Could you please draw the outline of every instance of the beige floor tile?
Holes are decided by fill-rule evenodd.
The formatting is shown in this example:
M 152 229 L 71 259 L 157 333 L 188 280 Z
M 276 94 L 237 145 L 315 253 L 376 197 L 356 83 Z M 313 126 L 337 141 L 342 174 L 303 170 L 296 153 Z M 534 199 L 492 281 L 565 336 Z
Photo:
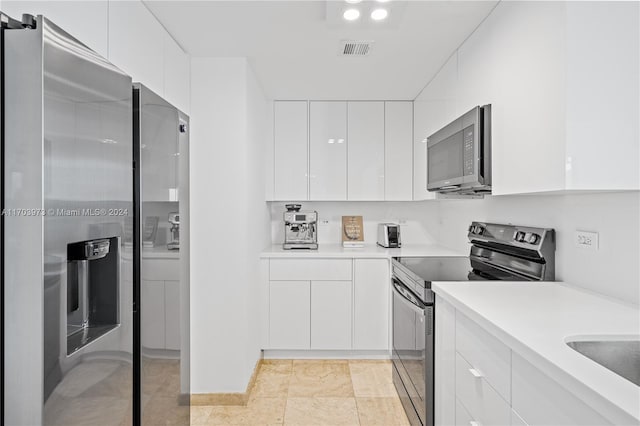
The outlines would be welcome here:
M 284 425 L 303 425 L 307 426 L 318 425 L 359 425 L 357 408 L 355 398 L 289 398 L 286 405 Z
M 285 410 L 286 398 L 274 398 L 259 397 L 251 399 L 246 407 L 236 406 L 217 406 L 213 407 L 208 418 L 208 425 L 271 425 L 282 424 Z
M 350 360 L 340 359 L 297 359 L 293 361 L 294 368 L 297 365 L 317 365 L 338 364 L 348 364 Z
M 391 363 L 350 363 L 349 368 L 355 397 L 396 397 L 397 393 L 392 381 L 392 367 Z
M 287 365 L 291 366 L 294 360 L 290 359 L 263 359 L 262 362 L 262 366 L 267 365 Z
M 195 426 L 208 425 L 209 417 L 213 409 L 213 406 L 191 406 L 190 411 L 190 424 Z
M 251 392 L 251 397 L 286 397 L 288 392 L 291 373 L 292 371 L 292 361 L 282 363 L 280 362 L 262 364 L 259 371 L 253 388 Z
M 288 397 L 352 397 L 354 396 L 348 362 L 314 362 L 300 361 L 295 360 L 293 364 L 293 369 L 290 380 L 289 386 Z
M 394 426 L 408 426 L 409 422 L 399 399 L 397 396 L 392 398 L 356 398 L 357 405 L 360 423 L 363 426 L 375 425 Z

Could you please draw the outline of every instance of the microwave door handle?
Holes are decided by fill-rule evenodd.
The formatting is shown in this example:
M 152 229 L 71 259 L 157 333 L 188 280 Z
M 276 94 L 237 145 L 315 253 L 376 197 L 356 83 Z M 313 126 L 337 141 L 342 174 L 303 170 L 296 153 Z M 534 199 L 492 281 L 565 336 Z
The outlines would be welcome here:
M 460 185 L 451 185 L 447 186 L 443 186 L 438 188 L 438 190 L 451 190 L 458 189 L 462 186 Z

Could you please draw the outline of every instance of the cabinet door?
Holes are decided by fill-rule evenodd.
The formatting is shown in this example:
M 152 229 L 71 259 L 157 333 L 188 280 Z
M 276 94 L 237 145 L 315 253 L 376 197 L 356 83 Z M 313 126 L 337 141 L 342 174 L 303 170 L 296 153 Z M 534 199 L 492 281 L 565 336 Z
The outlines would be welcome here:
M 456 312 L 454 307 L 436 295 L 435 322 L 435 411 L 435 425 L 451 425 L 457 422 L 456 415 L 455 378 L 455 353 L 456 349 L 455 344 Z M 457 424 L 463 424 L 458 421 Z
M 310 349 L 310 296 L 310 281 L 271 281 L 269 295 L 269 348 L 274 349 Z
M 164 37 L 164 97 L 171 103 L 183 112 L 189 115 L 190 93 L 190 62 L 189 57 L 180 47 L 170 35 L 165 32 Z
M 165 281 L 165 349 L 180 350 L 180 281 Z
M 164 97 L 164 42 L 165 30 L 141 1 L 109 1 L 108 40 L 109 60 L 119 67 L 132 77 L 134 82 L 141 82 L 159 95 Z
M 274 107 L 274 200 L 308 200 L 308 114 L 307 101 L 275 101 Z
M 351 333 L 352 329 L 352 281 L 311 281 L 311 349 L 327 349 L 332 350 L 351 349 L 352 343 Z
M 385 165 L 384 181 L 385 185 L 385 200 L 392 201 L 405 201 L 412 200 L 412 169 L 411 165 L 413 160 L 413 102 L 385 102 L 385 151 L 384 155 Z
M 347 200 L 347 102 L 310 102 L 310 185 L 309 200 Z
M 348 199 L 357 201 L 368 200 L 384 200 L 385 178 L 385 122 L 384 102 L 348 102 L 348 109 L 347 144 Z
M 573 393 L 562 386 L 516 353 L 512 351 L 512 407 L 524 421 L 527 425 L 602 425 L 613 424 L 610 420 L 604 418 L 596 409 L 580 399 Z M 627 424 L 622 421 L 615 424 Z
M 165 349 L 165 294 L 164 281 L 155 281 L 141 280 L 141 343 L 143 348 L 156 349 Z
M 389 326 L 390 320 L 389 311 L 390 283 L 389 264 L 387 259 L 355 259 L 354 289 L 354 326 L 353 349 L 362 350 L 389 350 Z

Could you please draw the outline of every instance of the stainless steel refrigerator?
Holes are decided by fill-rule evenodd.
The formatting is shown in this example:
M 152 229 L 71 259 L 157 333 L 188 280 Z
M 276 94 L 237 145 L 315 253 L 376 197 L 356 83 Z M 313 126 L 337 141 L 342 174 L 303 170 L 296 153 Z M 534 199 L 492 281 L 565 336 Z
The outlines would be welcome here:
M 10 425 L 60 424 L 68 425 L 133 424 L 136 403 L 133 390 L 134 332 L 133 310 L 134 285 L 133 262 L 134 232 L 132 80 L 129 76 L 45 18 L 25 19 L 27 29 L 3 16 L 2 45 L 2 193 L 3 389 L 3 422 Z

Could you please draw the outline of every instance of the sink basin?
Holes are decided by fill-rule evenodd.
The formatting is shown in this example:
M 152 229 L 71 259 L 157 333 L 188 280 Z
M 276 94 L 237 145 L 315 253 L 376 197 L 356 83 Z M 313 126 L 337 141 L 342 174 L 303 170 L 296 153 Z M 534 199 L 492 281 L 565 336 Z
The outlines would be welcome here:
M 597 341 L 570 341 L 566 344 L 574 350 L 637 385 L 640 386 L 640 340 L 607 340 Z

